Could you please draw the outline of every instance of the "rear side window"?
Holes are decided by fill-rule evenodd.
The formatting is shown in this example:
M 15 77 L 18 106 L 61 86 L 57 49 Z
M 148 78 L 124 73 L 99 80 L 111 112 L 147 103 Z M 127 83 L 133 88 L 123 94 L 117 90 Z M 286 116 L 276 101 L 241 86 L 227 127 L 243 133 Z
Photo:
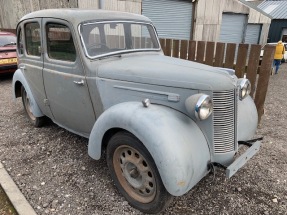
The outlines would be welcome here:
M 22 33 L 22 29 L 20 28 L 18 33 L 17 40 L 17 46 L 18 52 L 21 56 L 23 53 L 23 46 Z
M 41 51 L 40 53 L 41 47 L 40 27 L 39 23 L 35 22 L 31 23 L 29 23 L 25 25 L 25 32 L 26 50 L 28 55 L 39 56 L 41 55 Z
M 47 50 L 49 58 L 53 59 L 66 61 L 70 61 L 74 62 L 76 59 L 76 52 L 73 40 L 70 29 L 66 26 L 61 24 L 59 24 L 50 23 L 46 25 L 47 41 Z

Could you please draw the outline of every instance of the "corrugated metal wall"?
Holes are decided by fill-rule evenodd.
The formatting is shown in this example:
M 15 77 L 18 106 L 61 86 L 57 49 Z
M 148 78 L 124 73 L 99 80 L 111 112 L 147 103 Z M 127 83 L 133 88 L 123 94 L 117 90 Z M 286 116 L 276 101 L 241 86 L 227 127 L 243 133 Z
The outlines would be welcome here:
M 84 9 L 99 9 L 99 0 L 79 0 L 78 3 L 78 7 Z
M 277 42 L 282 39 L 281 37 L 283 28 L 287 28 L 287 21 L 285 20 L 272 20 L 272 22 L 270 28 L 267 42 Z
M 221 26 L 220 37 L 219 41 L 221 42 L 234 43 L 242 43 L 244 38 L 244 35 L 245 27 L 247 23 L 247 15 L 241 14 L 222 14 L 222 22 Z
M 49 0 L 51 1 L 43 0 L 0 0 L 0 28 L 7 28 L 15 29 L 18 22 L 24 15 L 33 11 L 44 9 L 53 8 L 77 8 L 78 6 L 78 0 Z
M 190 38 L 192 23 L 192 5 L 191 1 L 171 0 L 143 0 L 142 5 L 142 14 L 150 18 L 153 22 L 157 30 L 158 34 L 160 38 L 186 39 L 189 40 Z
M 258 44 L 259 42 L 262 26 L 263 25 L 257 24 L 248 24 L 247 27 L 245 37 L 245 42 L 243 43 L 252 44 Z
M 106 10 L 110 10 L 121 11 L 134 13 L 141 14 L 141 0 L 104 0 L 104 7 Z

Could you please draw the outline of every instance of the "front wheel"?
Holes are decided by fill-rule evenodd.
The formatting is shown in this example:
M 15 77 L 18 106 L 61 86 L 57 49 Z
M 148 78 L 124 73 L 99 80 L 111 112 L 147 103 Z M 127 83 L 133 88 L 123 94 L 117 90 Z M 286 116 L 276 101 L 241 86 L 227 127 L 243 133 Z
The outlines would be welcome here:
M 21 93 L 23 105 L 27 116 L 28 116 L 29 121 L 36 127 L 41 127 L 43 125 L 44 121 L 44 117 L 37 117 L 33 115 L 30 102 L 30 99 L 24 87 L 22 85 L 21 89 Z
M 113 180 L 118 189 L 131 205 L 143 212 L 148 213 L 158 213 L 166 208 L 172 200 L 173 197 L 168 193 L 163 184 L 161 178 L 154 162 L 150 154 L 141 142 L 133 135 L 127 132 L 119 132 L 112 137 L 109 142 L 107 148 L 107 163 Z

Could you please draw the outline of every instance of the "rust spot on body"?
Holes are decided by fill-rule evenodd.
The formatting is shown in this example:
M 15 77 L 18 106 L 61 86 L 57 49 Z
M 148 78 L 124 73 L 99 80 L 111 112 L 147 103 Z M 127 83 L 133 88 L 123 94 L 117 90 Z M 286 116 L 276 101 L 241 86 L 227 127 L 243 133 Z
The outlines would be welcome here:
M 176 184 L 181 187 L 185 186 L 186 182 L 184 181 L 180 181 Z

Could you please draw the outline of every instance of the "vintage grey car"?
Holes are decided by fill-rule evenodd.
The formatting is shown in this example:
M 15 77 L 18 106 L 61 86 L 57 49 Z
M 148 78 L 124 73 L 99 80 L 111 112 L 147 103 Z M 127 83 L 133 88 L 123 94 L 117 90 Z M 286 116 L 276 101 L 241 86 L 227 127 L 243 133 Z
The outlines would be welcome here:
M 15 98 L 22 97 L 24 108 L 30 121 L 37 127 L 42 125 L 46 116 L 65 129 L 89 139 L 88 154 L 94 159 L 99 160 L 105 152 L 111 176 L 117 188 L 132 206 L 146 213 L 156 213 L 165 209 L 171 201 L 173 196 L 181 196 L 188 192 L 206 175 L 218 167 L 224 168 L 228 179 L 236 172 L 259 150 L 261 142 L 257 140 L 251 140 L 256 131 L 258 118 L 256 108 L 250 94 L 250 82 L 246 79 L 239 79 L 234 75 L 234 70 L 211 67 L 197 63 L 165 56 L 162 51 L 157 34 L 151 20 L 143 16 L 129 13 L 98 10 L 53 9 L 33 12 L 23 17 L 17 25 L 17 50 L 20 68 L 15 72 L 13 79 L 13 90 Z M 235 155 L 242 144 L 250 146 L 241 155 L 234 159 Z

